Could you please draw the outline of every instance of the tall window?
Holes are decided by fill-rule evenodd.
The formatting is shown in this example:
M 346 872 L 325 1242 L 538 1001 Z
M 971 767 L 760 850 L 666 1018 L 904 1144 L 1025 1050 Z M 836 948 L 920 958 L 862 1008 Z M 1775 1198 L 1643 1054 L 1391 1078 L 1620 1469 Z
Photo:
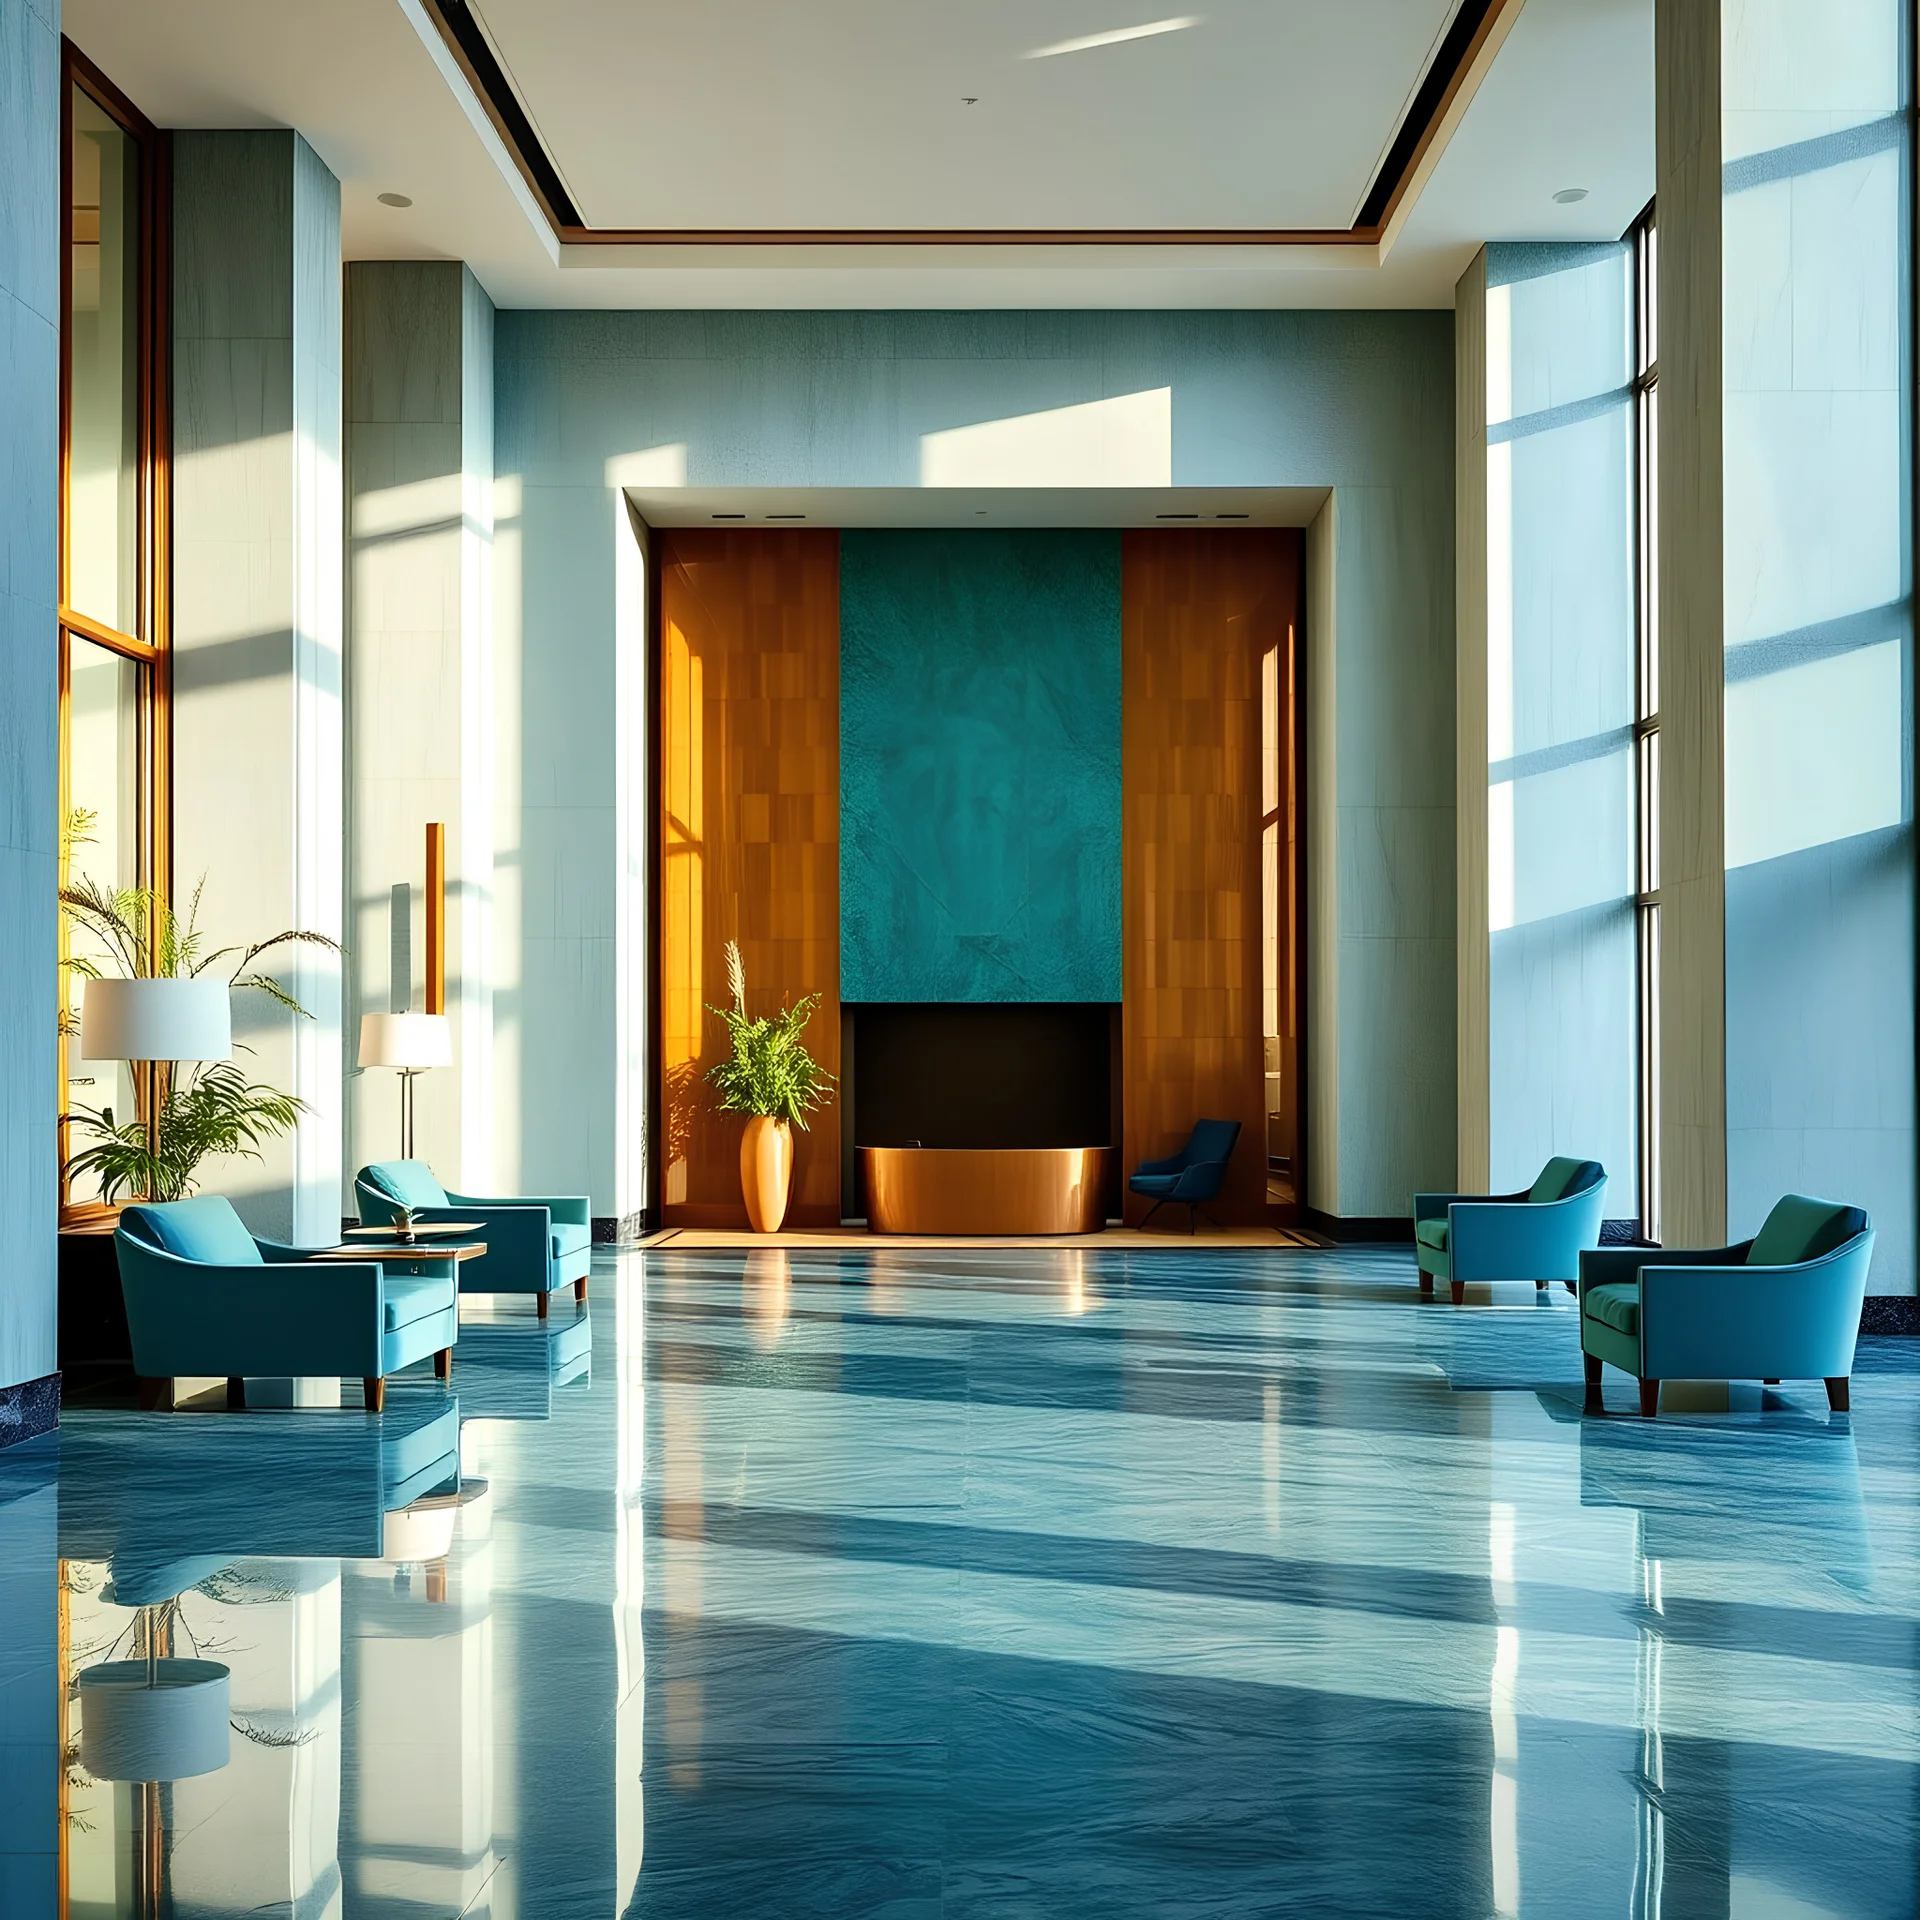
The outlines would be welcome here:
M 1659 1039 L 1660 869 L 1658 549 L 1657 229 L 1651 204 L 1634 227 L 1636 440 L 1638 449 L 1636 746 L 1637 764 L 1637 918 L 1639 986 L 1639 1210 L 1643 1236 L 1659 1238 Z
M 70 43 L 65 46 L 62 222 L 64 299 L 61 358 L 60 682 L 62 807 L 61 884 L 92 884 L 107 891 L 166 885 L 167 517 L 165 490 L 164 145 L 156 131 Z M 122 1120 L 143 1107 L 147 1091 L 125 1064 L 85 1062 L 79 1055 L 77 1020 L 85 963 L 108 964 L 78 933 L 62 928 L 62 976 L 62 1110 L 111 1108 Z M 94 1192 L 64 1189 L 63 1218 L 94 1203 Z

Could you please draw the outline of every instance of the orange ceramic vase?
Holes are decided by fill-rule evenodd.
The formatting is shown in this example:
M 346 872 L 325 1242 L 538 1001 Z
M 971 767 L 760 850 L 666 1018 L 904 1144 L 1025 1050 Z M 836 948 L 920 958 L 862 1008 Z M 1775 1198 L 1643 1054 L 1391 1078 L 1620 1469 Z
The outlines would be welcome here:
M 742 1139 L 740 1164 L 744 1199 L 751 1227 L 757 1233 L 774 1233 L 781 1227 L 788 1206 L 793 1164 L 792 1129 L 787 1121 L 766 1116 L 749 1117 Z

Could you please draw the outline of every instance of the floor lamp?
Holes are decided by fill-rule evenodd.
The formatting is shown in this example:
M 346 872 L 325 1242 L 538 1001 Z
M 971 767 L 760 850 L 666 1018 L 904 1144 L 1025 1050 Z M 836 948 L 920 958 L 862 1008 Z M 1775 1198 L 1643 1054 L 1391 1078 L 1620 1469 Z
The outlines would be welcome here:
M 383 1066 L 399 1069 L 401 1080 L 401 1158 L 414 1158 L 413 1079 L 421 1071 L 451 1063 L 451 1023 L 446 1015 L 408 1012 L 366 1014 L 362 1016 L 358 1058 L 360 1068 Z
M 86 980 L 82 1005 L 80 1051 L 83 1061 L 173 1065 L 230 1059 L 232 1043 L 229 982 L 219 978 L 170 977 L 125 979 L 101 977 Z M 156 1165 L 159 1159 L 161 1104 L 169 1089 L 156 1082 L 150 1085 L 145 1105 L 149 1153 Z

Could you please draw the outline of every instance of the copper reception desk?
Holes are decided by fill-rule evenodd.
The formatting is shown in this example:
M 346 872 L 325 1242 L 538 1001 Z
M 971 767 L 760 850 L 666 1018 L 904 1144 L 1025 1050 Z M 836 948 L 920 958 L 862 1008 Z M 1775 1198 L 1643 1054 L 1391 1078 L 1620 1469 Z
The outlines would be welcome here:
M 1030 1235 L 1081 1234 L 1101 1231 L 1106 1224 L 1105 1199 L 1116 1160 L 1115 1148 L 966 1149 L 858 1147 L 870 1230 L 877 1233 L 963 1235 Z

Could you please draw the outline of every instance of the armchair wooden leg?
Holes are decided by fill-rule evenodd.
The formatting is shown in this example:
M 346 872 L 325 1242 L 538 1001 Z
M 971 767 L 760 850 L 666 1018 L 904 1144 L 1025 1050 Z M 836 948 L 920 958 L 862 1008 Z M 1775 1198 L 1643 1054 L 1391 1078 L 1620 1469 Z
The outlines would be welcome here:
M 450 1380 L 451 1376 L 453 1356 L 451 1346 L 437 1351 L 434 1360 L 434 1370 L 436 1379 L 444 1382 Z
M 1544 1280 L 1536 1280 L 1535 1284 L 1537 1292 L 1545 1292 L 1550 1284 Z
M 1431 1297 L 1434 1292 L 1434 1280 L 1432 1275 L 1423 1268 L 1418 1273 L 1421 1294 Z
M 244 1378 L 236 1376 L 229 1376 L 226 1383 L 226 1404 L 229 1410 L 244 1410 L 246 1404 Z
M 385 1388 L 385 1377 L 365 1377 L 363 1381 L 364 1400 L 366 1410 L 373 1413 L 380 1413 L 384 1411 Z
M 1599 1357 L 1583 1352 L 1582 1358 L 1585 1387 L 1583 1411 L 1588 1414 L 1604 1414 L 1604 1404 L 1602 1396 L 1602 1362 Z
M 547 1292 L 543 1291 L 537 1295 L 537 1314 L 539 1319 L 544 1322 L 548 1319 L 549 1315 L 550 1298 Z
M 588 1278 L 583 1276 L 575 1282 L 575 1297 L 577 1302 L 584 1303 L 588 1300 Z
M 1845 1413 L 1850 1412 L 1850 1377 L 1826 1378 L 1825 1384 L 1831 1411 Z
M 1452 1303 L 1457 1306 L 1464 1305 L 1465 1289 L 1465 1281 L 1458 1279 L 1453 1279 L 1450 1283 L 1450 1288 Z
M 1643 1379 L 1639 1381 L 1640 1410 L 1643 1418 L 1654 1418 L 1658 1413 L 1660 1381 L 1656 1379 Z
M 1763 1378 L 1763 1385 L 1770 1386 L 1776 1386 L 1780 1384 L 1779 1377 Z
M 143 1377 L 138 1379 L 138 1400 L 141 1411 L 173 1411 L 175 1406 L 175 1381 L 169 1377 Z

